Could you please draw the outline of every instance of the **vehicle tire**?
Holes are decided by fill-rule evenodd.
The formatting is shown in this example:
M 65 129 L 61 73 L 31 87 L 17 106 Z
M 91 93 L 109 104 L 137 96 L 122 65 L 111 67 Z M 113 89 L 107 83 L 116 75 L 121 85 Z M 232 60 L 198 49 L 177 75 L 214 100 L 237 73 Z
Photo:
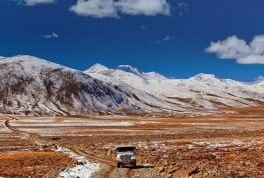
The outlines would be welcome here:
M 121 167 L 121 163 L 117 163 L 117 168 L 120 168 Z
M 136 162 L 132 162 L 134 163 L 131 163 L 131 166 L 135 168 L 136 166 Z

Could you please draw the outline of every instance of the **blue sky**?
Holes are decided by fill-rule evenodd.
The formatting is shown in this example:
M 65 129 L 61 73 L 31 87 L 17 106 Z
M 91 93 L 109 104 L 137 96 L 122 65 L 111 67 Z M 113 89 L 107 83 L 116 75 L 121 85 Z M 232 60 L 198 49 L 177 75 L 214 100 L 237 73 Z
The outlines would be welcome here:
M 199 73 L 210 73 L 222 78 L 229 78 L 244 81 L 253 81 L 258 77 L 264 75 L 264 35 L 263 10 L 264 0 L 239 0 L 233 1 L 227 0 L 137 0 L 133 1 L 129 0 L 66 0 L 0 0 L 0 56 L 10 56 L 20 54 L 26 54 L 39 57 L 80 70 L 84 70 L 95 63 L 100 63 L 109 67 L 114 67 L 121 64 L 128 64 L 136 67 L 144 71 L 155 71 L 169 77 L 186 78 Z M 96 9 L 98 2 L 102 9 Z M 138 4 L 133 3 L 138 1 Z

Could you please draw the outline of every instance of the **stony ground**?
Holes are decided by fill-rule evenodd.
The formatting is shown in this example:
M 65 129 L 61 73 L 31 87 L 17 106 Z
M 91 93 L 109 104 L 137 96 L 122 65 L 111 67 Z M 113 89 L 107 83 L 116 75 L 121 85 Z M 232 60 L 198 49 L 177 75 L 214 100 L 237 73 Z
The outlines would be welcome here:
M 13 131 L 19 131 L 12 135 L 27 136 L 26 133 L 30 133 L 31 137 L 37 134 L 37 138 L 49 145 L 55 144 L 64 146 L 94 162 L 100 163 L 101 167 L 100 171 L 94 174 L 93 177 L 109 177 L 113 178 L 122 177 L 145 177 L 149 178 L 162 177 L 264 177 L 264 107 L 252 107 L 254 108 L 232 109 L 224 109 L 217 114 L 206 116 L 187 118 L 166 118 L 119 116 L 80 118 L 61 117 L 53 118 L 15 117 L 18 120 L 11 120 L 8 125 Z M 0 159 L 13 160 L 13 158 L 8 156 L 11 151 L 15 153 L 11 155 L 20 158 L 23 163 L 20 167 L 24 169 L 24 164 L 30 160 L 34 160 L 31 156 L 23 157 L 23 148 L 25 148 L 25 152 L 30 155 L 33 153 L 40 159 L 53 158 L 46 162 L 42 161 L 43 165 L 39 170 L 46 173 L 44 165 L 58 169 L 66 166 L 64 161 L 59 161 L 64 156 L 55 154 L 47 148 L 44 152 L 37 146 L 32 145 L 30 139 L 20 140 L 7 135 L 1 140 L 5 140 L 6 146 L 1 146 L 1 150 Z M 120 169 L 116 168 L 115 155 L 114 149 L 119 145 L 135 145 L 138 149 L 137 154 L 138 166 L 135 168 L 125 167 Z M 0 128 L 0 134 L 11 134 L 6 132 L 12 132 L 2 125 Z M 4 172 L 0 168 L 0 176 L 5 176 Z M 21 145 L 21 149 L 13 148 Z M 68 163 L 75 164 L 70 159 Z M 40 173 L 32 172 L 36 175 Z

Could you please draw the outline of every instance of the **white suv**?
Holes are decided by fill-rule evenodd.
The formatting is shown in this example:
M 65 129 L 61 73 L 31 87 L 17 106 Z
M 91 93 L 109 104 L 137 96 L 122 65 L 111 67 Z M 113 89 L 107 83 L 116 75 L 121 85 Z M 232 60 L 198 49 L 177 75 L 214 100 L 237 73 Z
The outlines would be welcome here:
M 125 165 L 129 164 L 134 167 L 136 167 L 136 147 L 132 146 L 120 146 L 122 147 L 117 147 L 116 150 L 116 154 L 117 166 L 118 168 L 122 166 L 120 165 Z

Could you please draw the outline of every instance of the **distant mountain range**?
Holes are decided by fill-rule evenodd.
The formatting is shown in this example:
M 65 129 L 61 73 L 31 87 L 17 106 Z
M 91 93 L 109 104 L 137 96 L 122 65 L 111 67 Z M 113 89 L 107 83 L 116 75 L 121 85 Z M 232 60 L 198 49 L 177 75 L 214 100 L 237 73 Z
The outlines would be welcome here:
M 216 111 L 220 108 L 227 107 L 244 107 L 262 105 L 264 104 L 264 82 L 249 84 L 227 79 L 218 79 L 214 75 L 204 74 L 199 74 L 188 79 L 169 79 L 157 73 L 153 72 L 144 73 L 138 69 L 128 65 L 120 65 L 113 69 L 110 69 L 100 64 L 96 64 L 84 72 L 68 68 L 45 60 L 30 56 L 15 56 L 13 57 L 0 57 L 0 112 L 12 114 L 41 115 L 91 115 L 102 114 L 165 115 L 176 115 L 180 116 L 193 113 L 203 114 Z

